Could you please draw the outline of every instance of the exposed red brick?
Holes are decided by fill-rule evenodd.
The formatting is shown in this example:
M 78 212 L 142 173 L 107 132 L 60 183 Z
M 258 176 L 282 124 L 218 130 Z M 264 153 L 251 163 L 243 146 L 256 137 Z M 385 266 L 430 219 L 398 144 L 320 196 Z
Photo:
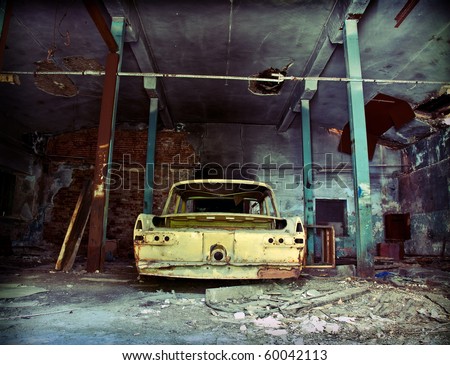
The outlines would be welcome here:
M 132 247 L 132 233 L 136 217 L 143 209 L 144 183 L 147 143 L 147 130 L 138 131 L 130 130 L 116 130 L 113 157 L 114 164 L 112 174 L 113 183 L 110 193 L 108 220 L 107 237 L 118 240 L 118 249 L 120 254 L 130 254 Z M 49 174 L 53 175 L 61 164 L 66 164 L 73 169 L 72 182 L 69 187 L 60 189 L 53 199 L 53 207 L 50 217 L 44 225 L 44 240 L 58 244 L 62 244 L 72 214 L 85 179 L 92 175 L 92 169 L 87 168 L 95 163 L 95 158 L 97 138 L 97 128 L 63 134 L 50 138 L 47 147 L 47 154 L 51 161 L 49 167 Z M 155 184 L 153 212 L 158 215 L 162 210 L 168 191 L 172 183 L 180 179 L 192 176 L 192 166 L 195 161 L 195 151 L 187 139 L 188 132 L 177 132 L 169 130 L 162 130 L 157 133 L 157 140 L 155 148 Z M 87 225 L 80 250 L 81 255 L 86 252 L 89 225 Z

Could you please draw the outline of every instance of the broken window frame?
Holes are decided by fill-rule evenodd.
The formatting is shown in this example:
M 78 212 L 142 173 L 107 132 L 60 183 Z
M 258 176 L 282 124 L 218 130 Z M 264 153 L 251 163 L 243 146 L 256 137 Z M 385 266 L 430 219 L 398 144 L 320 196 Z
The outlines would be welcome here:
M 321 198 L 319 199 L 315 198 L 315 204 L 316 224 L 324 226 L 334 226 L 335 236 L 338 237 L 349 237 L 348 228 L 348 222 L 347 203 L 347 199 L 327 199 Z M 319 210 L 318 203 L 321 204 L 327 203 L 332 204 L 337 204 L 342 205 L 342 209 L 340 215 L 342 216 L 340 220 L 332 220 L 320 219 L 324 217 L 318 215 Z M 342 223 L 342 235 L 339 229 L 337 229 L 336 223 Z M 332 207 L 328 207 L 328 209 L 335 211 Z

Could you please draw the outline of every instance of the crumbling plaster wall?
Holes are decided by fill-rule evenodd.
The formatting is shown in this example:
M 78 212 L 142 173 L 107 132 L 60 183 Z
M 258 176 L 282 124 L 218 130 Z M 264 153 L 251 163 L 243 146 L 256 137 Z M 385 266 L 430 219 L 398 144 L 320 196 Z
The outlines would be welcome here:
M 91 128 L 63 134 L 51 137 L 48 142 L 46 154 L 48 161 L 48 173 L 46 174 L 45 211 L 44 239 L 58 246 L 62 244 L 79 195 L 85 181 L 93 176 L 97 142 L 97 128 Z M 144 182 L 147 146 L 147 129 L 117 129 L 115 134 L 108 217 L 107 238 L 119 240 L 119 253 L 126 254 L 132 253 L 132 232 L 137 215 L 143 211 Z M 192 177 L 193 164 L 188 167 L 185 162 L 195 160 L 195 152 L 187 138 L 189 133 L 161 129 L 157 134 L 155 161 L 155 170 L 154 213 L 160 213 L 168 191 L 172 183 L 182 178 Z M 81 253 L 85 252 L 90 225 L 87 225 L 80 249 Z
M 278 207 L 284 216 L 304 215 L 303 184 L 303 163 L 300 121 L 296 121 L 287 132 L 279 133 L 273 125 L 219 124 L 188 125 L 180 131 L 159 130 L 157 134 L 154 203 L 153 210 L 155 214 L 161 213 L 168 190 L 173 182 L 201 175 L 201 166 L 222 167 L 216 177 L 250 178 L 268 183 L 276 190 Z M 28 226 L 40 237 L 57 245 L 61 244 L 84 181 L 92 176 L 96 150 L 97 132 L 95 128 L 63 134 L 50 138 L 47 147 L 47 163 L 44 174 L 38 171 L 25 178 L 28 188 L 24 196 L 18 195 L 17 201 L 23 201 L 21 212 L 32 221 Z M 142 211 L 146 157 L 147 129 L 126 130 L 117 129 L 116 133 L 107 238 L 118 239 L 122 246 L 129 247 L 135 218 Z M 347 200 L 348 228 L 348 237 L 337 237 L 337 256 L 355 256 L 354 199 L 350 156 L 337 152 L 340 136 L 321 127 L 313 125 L 312 131 L 314 199 L 343 199 Z M 383 214 L 402 212 L 398 203 L 398 174 L 401 163 L 400 152 L 378 146 L 371 166 L 371 178 L 374 237 L 377 242 L 382 242 L 384 237 Z M 27 194 L 31 194 L 34 200 L 33 207 L 28 203 Z M 82 242 L 87 243 L 88 225 Z
M 316 169 L 315 180 L 321 183 L 319 188 L 314 190 L 314 199 L 345 199 L 347 203 L 347 218 L 348 236 L 336 237 L 336 253 L 338 257 L 356 256 L 355 235 L 356 231 L 355 204 L 352 165 L 351 156 L 337 151 L 340 139 L 340 134 L 320 127 L 313 127 L 313 161 L 323 169 Z M 398 186 L 397 177 L 402 167 L 400 152 L 377 144 L 374 155 L 369 165 L 372 209 L 372 231 L 374 243 L 383 242 L 385 233 L 384 220 L 384 215 L 390 213 L 399 213 L 401 209 L 398 200 Z
M 412 255 L 425 255 L 450 256 L 449 242 L 450 234 L 450 144 L 450 128 L 446 128 L 433 135 L 414 144 L 402 151 L 404 160 L 410 165 L 410 169 L 398 178 L 400 190 L 399 198 L 403 211 L 410 214 L 411 224 L 411 239 L 405 243 L 405 253 Z
M 2 139 L 0 142 L 0 168 L 4 171 L 14 176 L 15 183 L 14 187 L 12 211 L 8 214 L 5 212 L 0 212 L 0 234 L 3 244 L 8 246 L 6 249 L 0 246 L 0 251 L 11 253 L 11 248 L 17 247 L 34 245 L 41 240 L 43 217 L 42 212 L 39 208 L 39 200 L 42 178 L 42 163 L 40 157 L 32 153 L 31 148 L 28 146 L 12 139 L 6 141 Z

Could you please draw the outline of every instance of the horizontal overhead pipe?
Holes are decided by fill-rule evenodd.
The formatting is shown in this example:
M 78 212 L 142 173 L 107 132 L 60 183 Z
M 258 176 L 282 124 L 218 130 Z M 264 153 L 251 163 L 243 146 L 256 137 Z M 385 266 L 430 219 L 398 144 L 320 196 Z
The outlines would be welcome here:
M 116 76 L 125 77 L 145 77 L 168 78 L 206 79 L 247 81 L 270 82 L 299 81 L 315 81 L 338 82 L 349 82 L 351 81 L 369 83 L 392 84 L 450 84 L 450 80 L 443 81 L 409 80 L 372 79 L 345 78 L 343 77 L 313 77 L 291 76 L 278 76 L 278 74 L 273 74 L 278 78 L 264 78 L 241 76 L 204 75 L 192 74 L 153 73 L 131 72 L 117 72 Z M 85 76 L 105 76 L 105 71 L 87 70 L 85 71 L 3 71 L 4 74 L 29 75 L 52 75 Z

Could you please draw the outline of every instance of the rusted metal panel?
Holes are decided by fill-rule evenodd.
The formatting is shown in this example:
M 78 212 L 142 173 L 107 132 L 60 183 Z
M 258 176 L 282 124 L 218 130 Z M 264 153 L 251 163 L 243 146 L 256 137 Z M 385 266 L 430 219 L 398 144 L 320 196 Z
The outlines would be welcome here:
M 272 268 L 268 267 L 270 268 L 263 268 L 258 271 L 258 278 L 263 279 L 284 279 L 297 278 L 300 276 L 301 270 L 299 269 L 292 269 L 286 270 L 278 268 Z
M 415 116 L 414 112 L 408 102 L 404 100 L 390 96 L 385 94 L 379 93 L 370 101 L 365 105 L 365 112 L 368 131 L 373 134 L 380 135 L 393 126 L 397 129 L 401 128 L 405 124 L 412 120 Z
M 399 129 L 405 124 L 411 121 L 415 116 L 414 112 L 411 107 L 406 101 L 384 94 L 379 93 L 370 101 L 364 107 L 366 122 L 368 152 L 369 160 L 372 160 L 379 137 L 392 127 Z M 344 127 L 338 150 L 344 153 L 351 154 L 351 148 L 350 127 L 348 122 Z
M 108 161 L 110 143 L 112 132 L 112 121 L 114 105 L 116 80 L 116 74 L 119 62 L 119 55 L 115 53 L 109 53 L 107 57 L 105 78 L 103 90 L 100 118 L 100 123 L 98 131 L 97 151 L 94 172 L 93 197 L 91 209 L 88 250 L 87 271 L 92 272 L 103 269 L 103 263 L 101 259 L 101 248 L 104 235 L 103 230 L 104 210 L 106 198 L 105 195 L 105 167 Z

